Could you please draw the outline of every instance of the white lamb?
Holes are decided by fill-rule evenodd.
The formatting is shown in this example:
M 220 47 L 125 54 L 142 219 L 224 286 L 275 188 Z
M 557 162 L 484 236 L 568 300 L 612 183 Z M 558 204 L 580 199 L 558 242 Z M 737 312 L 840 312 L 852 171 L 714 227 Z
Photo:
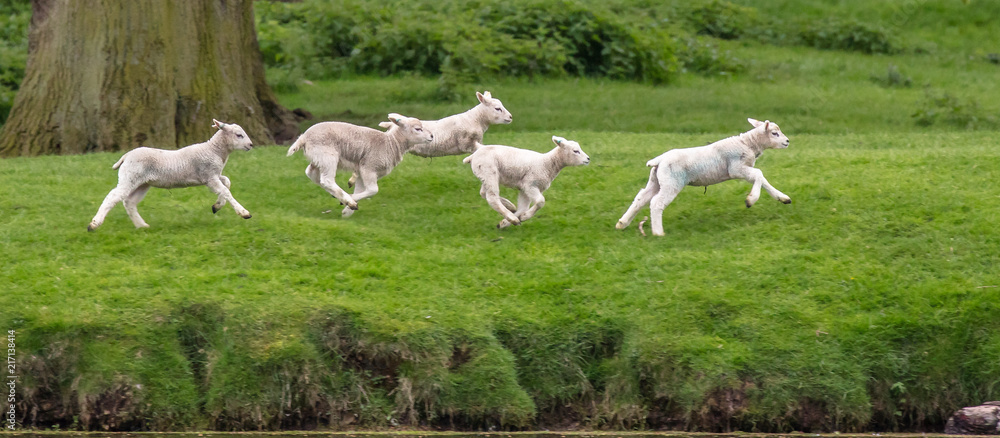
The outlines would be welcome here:
M 471 163 L 472 171 L 482 182 L 480 194 L 494 210 L 501 214 L 504 218 L 496 227 L 503 228 L 513 225 L 517 225 L 533 216 L 546 203 L 542 193 L 549 188 L 554 179 L 564 167 L 590 164 L 590 159 L 577 142 L 554 136 L 551 140 L 558 146 L 549 152 L 544 154 L 533 151 L 498 145 L 480 146 L 473 154 L 463 160 L 464 163 Z M 519 190 L 518 203 L 516 207 L 508 200 L 499 195 L 499 184 Z
M 791 203 L 790 198 L 770 185 L 760 170 L 753 167 L 756 160 L 766 148 L 788 148 L 789 141 L 777 125 L 768 121 L 762 122 L 748 117 L 753 129 L 737 136 L 730 137 L 705 146 L 670 150 L 646 163 L 652 167 L 647 186 L 639 191 L 630 207 L 616 224 L 616 229 L 623 229 L 629 225 L 643 206 L 650 204 L 653 235 L 663 236 L 662 213 L 665 207 L 670 204 L 685 185 L 706 186 L 733 179 L 744 179 L 753 185 L 746 199 L 746 207 L 750 207 L 759 199 L 761 186 L 773 197 L 786 204 Z
M 149 227 L 137 211 L 137 204 L 144 198 L 150 187 L 175 188 L 205 185 L 219 196 L 212 208 L 214 214 L 227 202 L 231 203 L 236 212 L 245 219 L 251 218 L 251 214 L 234 199 L 229 189 L 231 185 L 230 179 L 221 174 L 231 152 L 237 149 L 250 151 L 254 145 L 240 125 L 223 123 L 213 119 L 213 126 L 219 130 L 206 142 L 192 145 L 176 150 L 167 150 L 143 147 L 127 152 L 111 167 L 119 171 L 118 185 L 107 195 L 88 228 L 91 232 L 100 226 L 109 212 L 117 203 L 122 202 L 128 215 L 136 228 Z
M 500 100 L 492 97 L 489 91 L 481 93 L 477 92 L 476 96 L 480 104 L 465 112 L 436 120 L 426 120 L 422 121 L 424 129 L 434 133 L 435 137 L 432 142 L 418 145 L 412 148 L 409 153 L 423 157 L 435 157 L 471 153 L 482 142 L 484 134 L 492 124 L 508 124 L 512 122 L 512 116 L 504 106 Z M 347 184 L 353 186 L 357 178 L 357 173 L 353 173 Z M 386 129 L 393 125 L 387 122 L 383 122 L 379 125 Z
M 393 113 L 388 115 L 393 124 L 386 132 L 342 122 L 325 122 L 314 125 L 305 131 L 288 150 L 288 157 L 301 149 L 310 162 L 305 171 L 307 176 L 346 206 L 341 214 L 348 218 L 358 208 L 357 201 L 373 196 L 378 192 L 377 180 L 389 174 L 402 159 L 405 153 L 416 145 L 432 141 L 434 137 L 431 132 L 425 129 L 420 120 Z M 353 195 L 349 195 L 336 184 L 335 177 L 338 169 L 356 170 L 360 176 Z

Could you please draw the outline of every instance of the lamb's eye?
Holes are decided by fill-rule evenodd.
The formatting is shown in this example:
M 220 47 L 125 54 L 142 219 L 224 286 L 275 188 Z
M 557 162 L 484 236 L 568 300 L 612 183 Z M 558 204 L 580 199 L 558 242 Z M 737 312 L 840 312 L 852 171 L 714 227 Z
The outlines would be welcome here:
M 582 152 L 579 150 L 574 150 L 575 155 L 576 154 L 580 154 Z
M 779 135 L 777 132 L 772 132 L 772 135 L 776 137 Z
M 241 139 L 245 137 L 244 136 L 243 134 L 236 134 L 237 138 Z
M 498 107 L 494 109 L 499 112 L 500 111 L 502 111 L 502 108 L 501 107 Z
M 423 128 L 416 127 L 418 128 L 413 128 L 416 130 L 414 131 L 420 132 L 424 131 L 421 129 Z

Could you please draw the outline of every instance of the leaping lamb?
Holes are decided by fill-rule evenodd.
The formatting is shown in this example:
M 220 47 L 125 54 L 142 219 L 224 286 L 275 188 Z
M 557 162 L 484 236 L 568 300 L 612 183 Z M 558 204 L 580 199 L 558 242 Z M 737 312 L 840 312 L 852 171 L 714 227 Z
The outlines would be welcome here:
M 662 212 L 686 185 L 706 186 L 733 179 L 744 179 L 752 184 L 752 188 L 746 199 L 747 209 L 759 199 L 761 186 L 774 198 L 786 204 L 791 203 L 791 199 L 770 184 L 759 169 L 753 167 L 757 158 L 768 148 L 788 148 L 789 140 L 781 131 L 777 124 L 748 118 L 748 122 L 755 128 L 736 136 L 730 137 L 705 146 L 670 150 L 648 161 L 646 165 L 652 167 L 646 187 L 639 191 L 630 207 L 616 224 L 616 229 L 624 229 L 630 224 L 643 206 L 650 204 L 650 214 L 653 235 L 663 236 Z
M 484 134 L 492 124 L 508 124 L 512 122 L 512 116 L 500 100 L 492 97 L 488 90 L 482 93 L 476 92 L 476 96 L 480 103 L 467 111 L 437 120 L 422 120 L 423 127 L 434 134 L 434 140 L 428 143 L 414 146 L 408 153 L 422 157 L 435 157 L 466 154 L 474 152 L 477 146 L 482 143 Z M 353 186 L 357 178 L 357 173 L 353 173 L 348 182 L 348 186 Z M 379 125 L 384 128 L 388 128 L 393 125 L 388 122 L 383 122 Z
M 305 171 L 307 176 L 346 206 L 341 213 L 345 217 L 350 217 L 358 207 L 357 201 L 376 195 L 379 190 L 377 180 L 389 174 L 395 166 L 399 164 L 405 153 L 416 145 L 432 141 L 434 137 L 431 132 L 425 129 L 420 120 L 393 113 L 387 115 L 392 123 L 387 131 L 383 132 L 375 129 L 341 122 L 322 122 L 308 128 L 289 148 L 287 155 L 291 156 L 300 149 L 310 162 Z M 336 183 L 335 178 L 338 169 L 354 170 L 360 175 L 353 194 L 348 194 Z
M 109 192 L 88 227 L 88 231 L 93 231 L 101 225 L 112 208 L 121 201 L 136 228 L 144 228 L 149 226 L 138 213 L 137 206 L 152 186 L 165 189 L 205 185 L 219 196 L 212 208 L 214 214 L 229 201 L 238 214 L 245 219 L 251 218 L 251 214 L 234 199 L 230 191 L 231 180 L 221 174 L 231 152 L 238 149 L 249 151 L 254 145 L 240 125 L 223 123 L 213 119 L 213 127 L 219 130 L 206 142 L 191 145 L 175 150 L 170 150 L 142 147 L 127 152 L 111 168 L 119 170 L 118 185 Z
M 479 146 L 477 150 L 462 162 L 471 164 L 473 172 L 482 183 L 480 194 L 492 208 L 505 218 L 496 227 L 505 228 L 511 225 L 518 225 L 532 217 L 546 203 L 542 193 L 549 188 L 554 179 L 564 167 L 590 164 L 590 159 L 577 142 L 553 135 L 552 140 L 557 146 L 549 152 L 544 154 L 533 151 L 499 145 Z M 517 206 L 499 195 L 500 184 L 519 190 Z

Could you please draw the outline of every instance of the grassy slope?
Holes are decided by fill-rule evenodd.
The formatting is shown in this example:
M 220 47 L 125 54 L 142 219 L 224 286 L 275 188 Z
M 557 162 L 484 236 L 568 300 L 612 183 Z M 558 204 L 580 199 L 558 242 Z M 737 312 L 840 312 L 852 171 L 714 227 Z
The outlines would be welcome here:
M 468 427 L 581 424 L 596 427 L 668 427 L 713 430 L 849 430 L 938 427 L 954 408 L 999 396 L 1000 333 L 995 311 L 998 271 L 996 133 L 956 131 L 950 126 L 917 127 L 910 117 L 924 97 L 923 85 L 979 101 L 983 114 L 997 113 L 995 67 L 976 56 L 987 30 L 945 21 L 944 36 L 930 38 L 926 13 L 913 15 L 904 37 L 937 45 L 931 54 L 869 56 L 725 41 L 722 46 L 752 60 L 748 72 L 736 78 L 683 77 L 670 87 L 592 81 L 506 81 L 484 84 L 514 112 L 515 124 L 491 128 L 486 141 L 547 150 L 552 133 L 579 141 L 593 158 L 591 167 L 566 169 L 548 192 L 546 208 L 522 227 L 496 232 L 497 215 L 479 198 L 477 182 L 457 156 L 427 160 L 409 156 L 349 221 L 338 218 L 339 207 L 301 174 L 305 161 L 273 146 L 233 155 L 227 170 L 235 195 L 255 216 L 246 222 L 227 209 L 211 216 L 213 197 L 203 188 L 150 192 L 140 209 L 152 229 L 135 231 L 119 206 L 96 234 L 82 231 L 115 180 L 114 154 L 5 160 L 0 163 L 0 243 L 5 251 L 0 276 L 4 291 L 0 328 L 16 327 L 26 388 L 58 388 L 22 393 L 20 413 L 32 405 L 44 406 L 37 423 L 120 428 L 211 428 L 374 427 L 421 422 Z M 757 163 L 771 182 L 795 200 L 787 207 L 765 196 L 752 210 L 741 207 L 748 185 L 737 182 L 684 191 L 665 213 L 666 239 L 641 238 L 634 226 L 618 233 L 613 225 L 647 177 L 642 162 L 668 148 L 703 144 L 743 130 L 746 116 L 777 120 L 793 141 L 791 149 L 767 152 Z M 434 81 L 410 78 L 326 82 L 282 98 L 288 107 L 305 107 L 318 115 L 375 124 L 389 111 L 430 118 L 465 110 L 472 101 L 452 104 L 427 103 Z M 892 64 L 917 84 L 914 88 L 884 89 L 868 80 Z M 804 18 L 845 5 L 828 2 L 798 11 Z M 933 12 L 940 2 L 921 3 Z
M 773 427 L 800 427 L 788 412 L 805 399 L 824 404 L 846 428 L 863 427 L 874 403 L 890 403 L 904 415 L 942 415 L 957 405 L 998 395 L 994 386 L 1000 342 L 993 313 L 996 287 L 998 234 L 994 230 L 1000 205 L 992 134 L 911 134 L 799 135 L 789 150 L 768 152 L 759 162 L 771 181 L 796 200 L 788 207 L 766 198 L 751 210 L 741 207 L 747 185 L 735 182 L 682 193 L 667 212 L 668 238 L 642 239 L 634 228 L 617 233 L 612 226 L 646 176 L 640 162 L 668 145 L 701 144 L 713 137 L 701 135 L 570 132 L 595 159 L 591 167 L 568 169 L 559 177 L 540 216 L 516 229 L 495 231 L 496 216 L 478 196 L 475 180 L 457 159 L 409 160 L 382 183 L 384 190 L 348 221 L 335 217 L 338 206 L 300 175 L 303 160 L 283 158 L 283 148 L 264 148 L 233 156 L 228 170 L 236 195 L 255 215 L 246 222 L 228 210 L 210 215 L 211 195 L 202 189 L 151 192 L 141 211 L 154 228 L 135 231 L 119 208 L 96 234 L 82 231 L 115 176 L 107 167 L 114 155 L 7 160 L 0 175 L 4 186 L 32 187 L 3 197 L 0 236 L 8 262 L 1 271 L 8 290 L 3 323 L 24 329 L 20 342 L 51 356 L 53 365 L 65 359 L 45 345 L 63 341 L 86 351 L 76 365 L 95 390 L 123 378 L 142 380 L 148 388 L 135 394 L 154 403 L 179 396 L 181 405 L 161 406 L 189 423 L 198 411 L 185 396 L 199 393 L 181 353 L 191 317 L 201 325 L 223 317 L 224 334 L 202 335 L 211 354 L 236 357 L 213 363 L 213 378 L 284 357 L 295 367 L 317 367 L 316 374 L 332 373 L 339 366 L 322 363 L 324 345 L 315 322 L 333 313 L 361 326 L 362 351 L 423 367 L 426 357 L 450 360 L 464 347 L 478 354 L 525 353 L 517 369 L 522 389 L 540 401 L 598 399 L 608 379 L 620 379 L 649 410 L 669 399 L 681 416 L 696 415 L 713 388 L 753 388 L 742 424 L 786 421 Z M 239 387 L 208 379 L 207 411 L 237 415 L 251 400 L 276 382 Z M 497 141 L 545 147 L 545 134 L 498 134 Z M 580 379 L 545 362 L 563 360 L 582 370 L 593 389 L 571 389 Z M 447 407 L 460 413 L 492 401 L 475 398 Z M 156 377 L 169 364 L 176 366 L 159 386 L 134 375 Z M 416 375 L 417 386 L 452 379 Z M 602 357 L 591 344 L 606 344 L 614 351 Z M 612 417 L 624 408 L 610 407 L 594 416 Z M 241 401 L 211 399 L 213 390 Z M 191 303 L 209 303 L 206 317 Z M 515 425 L 530 411 L 512 413 Z

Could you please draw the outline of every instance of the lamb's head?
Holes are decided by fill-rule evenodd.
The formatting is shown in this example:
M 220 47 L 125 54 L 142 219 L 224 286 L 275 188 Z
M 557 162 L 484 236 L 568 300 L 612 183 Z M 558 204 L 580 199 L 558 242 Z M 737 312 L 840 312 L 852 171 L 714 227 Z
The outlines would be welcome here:
M 748 122 L 756 128 L 752 131 L 759 131 L 766 139 L 764 143 L 771 148 L 788 148 L 790 141 L 787 136 L 784 135 L 777 124 L 767 121 L 761 122 L 752 118 L 748 118 Z
M 480 109 L 481 113 L 485 115 L 490 124 L 508 124 L 512 122 L 512 116 L 504 106 L 500 100 L 492 97 L 489 91 L 486 91 L 482 93 L 477 92 L 476 95 L 480 103 L 481 108 Z
M 551 140 L 558 146 L 559 154 L 566 166 L 576 166 L 589 164 L 590 158 L 582 149 L 577 141 L 568 140 L 554 135 Z
M 403 137 L 408 144 L 413 145 L 425 143 L 430 143 L 433 139 L 433 134 L 429 131 L 423 128 L 422 122 L 418 119 L 404 116 L 395 113 L 391 113 L 387 115 L 389 119 L 398 129 L 399 134 Z M 394 133 L 395 130 L 390 128 L 386 133 Z
M 229 145 L 229 150 L 242 149 L 248 151 L 252 149 L 253 145 L 249 137 L 245 132 L 242 127 L 236 124 L 229 124 L 213 119 L 213 127 L 220 130 L 213 136 L 213 140 Z

